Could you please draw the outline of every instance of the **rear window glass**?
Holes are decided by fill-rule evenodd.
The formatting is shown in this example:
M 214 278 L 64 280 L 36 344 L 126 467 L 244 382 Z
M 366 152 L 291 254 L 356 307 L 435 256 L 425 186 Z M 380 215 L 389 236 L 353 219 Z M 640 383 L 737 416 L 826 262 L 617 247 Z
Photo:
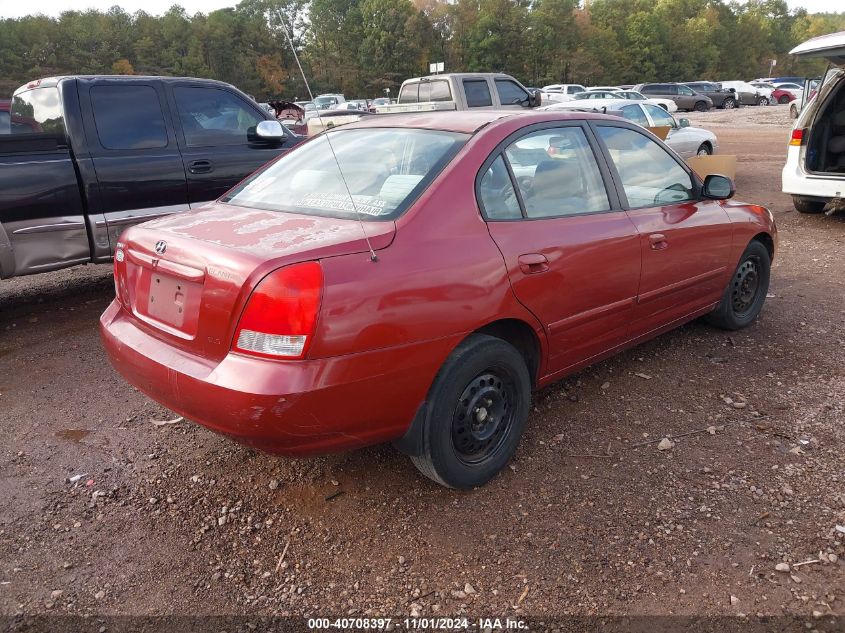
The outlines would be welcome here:
M 13 96 L 11 107 L 11 121 L 15 132 L 20 134 L 35 133 L 45 133 L 65 137 L 65 128 L 59 91 L 56 87 L 45 87 L 21 92 Z
M 483 107 L 492 105 L 492 100 L 488 85 L 486 80 L 464 80 L 463 83 L 468 107 Z
M 354 219 L 359 216 L 367 220 L 389 220 L 402 213 L 451 159 L 469 137 L 465 134 L 419 129 L 362 128 L 358 129 L 340 129 L 317 137 L 287 154 L 234 189 L 222 200 L 234 205 L 268 210 Z
M 91 101 L 98 137 L 103 148 L 118 150 L 149 149 L 166 147 L 168 143 L 166 127 L 158 95 L 152 86 L 135 85 L 102 85 L 91 88 Z

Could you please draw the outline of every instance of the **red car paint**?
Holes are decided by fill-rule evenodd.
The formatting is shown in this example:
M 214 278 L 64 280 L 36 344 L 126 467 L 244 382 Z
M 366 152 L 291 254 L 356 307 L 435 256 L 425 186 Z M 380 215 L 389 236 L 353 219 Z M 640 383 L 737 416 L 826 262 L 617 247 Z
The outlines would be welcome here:
M 406 432 L 446 357 L 470 333 L 494 324 L 518 325 L 536 344 L 539 359 L 532 371 L 535 387 L 541 387 L 601 359 L 713 310 L 746 246 L 757 235 L 775 249 L 776 231 L 771 214 L 763 207 L 727 201 L 703 200 L 659 207 L 534 220 L 486 222 L 480 213 L 474 186 L 481 165 L 507 137 L 531 125 L 573 120 L 602 121 L 634 129 L 631 123 L 601 115 L 554 112 L 515 113 L 480 111 L 476 112 L 377 116 L 342 128 L 422 128 L 471 133 L 471 138 L 406 212 L 393 221 L 363 223 L 378 262 L 371 261 L 360 222 L 241 208 L 223 203 L 127 229 L 119 245 L 126 257 L 115 262 L 117 298 L 101 317 L 101 335 L 112 364 L 136 387 L 181 415 L 261 450 L 290 455 L 338 451 L 396 439 Z M 323 273 L 317 326 L 303 360 L 269 360 L 232 351 L 239 319 L 257 283 L 282 266 L 317 260 Z M 155 253 L 159 240 L 167 240 L 166 253 Z
M 778 88 L 772 91 L 772 97 L 776 103 L 788 103 L 796 99 L 796 95 L 794 93 L 787 90 Z M 786 97 L 786 102 L 781 100 Z

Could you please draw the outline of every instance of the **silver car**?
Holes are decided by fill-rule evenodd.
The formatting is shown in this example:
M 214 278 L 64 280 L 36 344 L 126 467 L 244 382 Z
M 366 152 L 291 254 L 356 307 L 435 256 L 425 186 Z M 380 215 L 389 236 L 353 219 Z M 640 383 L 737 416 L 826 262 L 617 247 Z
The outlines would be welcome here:
M 623 99 L 589 99 L 553 104 L 539 109 L 594 111 L 623 117 L 644 127 L 661 127 L 666 126 L 671 128 L 664 142 L 684 159 L 699 155 L 709 155 L 718 152 L 718 142 L 715 134 L 707 130 L 690 126 L 688 119 L 677 120 L 662 108 L 656 105 Z

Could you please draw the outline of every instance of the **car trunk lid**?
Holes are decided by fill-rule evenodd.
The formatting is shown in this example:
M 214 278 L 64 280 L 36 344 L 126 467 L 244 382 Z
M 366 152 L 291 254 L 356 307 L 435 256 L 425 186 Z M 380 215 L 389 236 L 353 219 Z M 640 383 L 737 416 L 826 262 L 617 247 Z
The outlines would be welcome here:
M 128 229 L 121 237 L 116 258 L 116 285 L 119 301 L 154 335 L 185 351 L 212 361 L 222 359 L 229 351 L 238 319 L 253 288 L 269 272 L 290 264 L 344 254 L 365 253 L 369 250 L 363 233 L 365 229 L 374 250 L 389 246 L 395 232 L 394 222 L 360 222 L 353 220 L 283 213 L 218 204 L 202 210 L 156 220 Z

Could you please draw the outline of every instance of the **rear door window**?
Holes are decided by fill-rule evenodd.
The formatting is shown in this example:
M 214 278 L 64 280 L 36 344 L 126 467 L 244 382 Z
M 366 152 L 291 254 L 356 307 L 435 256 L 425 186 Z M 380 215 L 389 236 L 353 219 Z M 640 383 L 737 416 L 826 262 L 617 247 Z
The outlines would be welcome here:
M 471 108 L 476 107 L 486 107 L 492 105 L 492 100 L 488 84 L 486 80 L 463 80 L 463 84 L 467 102 L 467 106 Z
M 173 90 L 187 146 L 205 146 L 246 144 L 258 123 L 264 119 L 258 112 L 242 99 L 226 90 L 215 88 L 179 86 Z
M 121 150 L 165 148 L 168 143 L 166 126 L 158 94 L 152 86 L 138 85 L 100 85 L 92 87 L 90 93 L 93 115 L 100 144 L 104 149 Z
M 65 137 L 65 125 L 59 92 L 57 87 L 45 87 L 22 92 L 13 96 L 11 107 L 11 122 L 19 124 L 14 126 L 16 133 L 43 133 Z

